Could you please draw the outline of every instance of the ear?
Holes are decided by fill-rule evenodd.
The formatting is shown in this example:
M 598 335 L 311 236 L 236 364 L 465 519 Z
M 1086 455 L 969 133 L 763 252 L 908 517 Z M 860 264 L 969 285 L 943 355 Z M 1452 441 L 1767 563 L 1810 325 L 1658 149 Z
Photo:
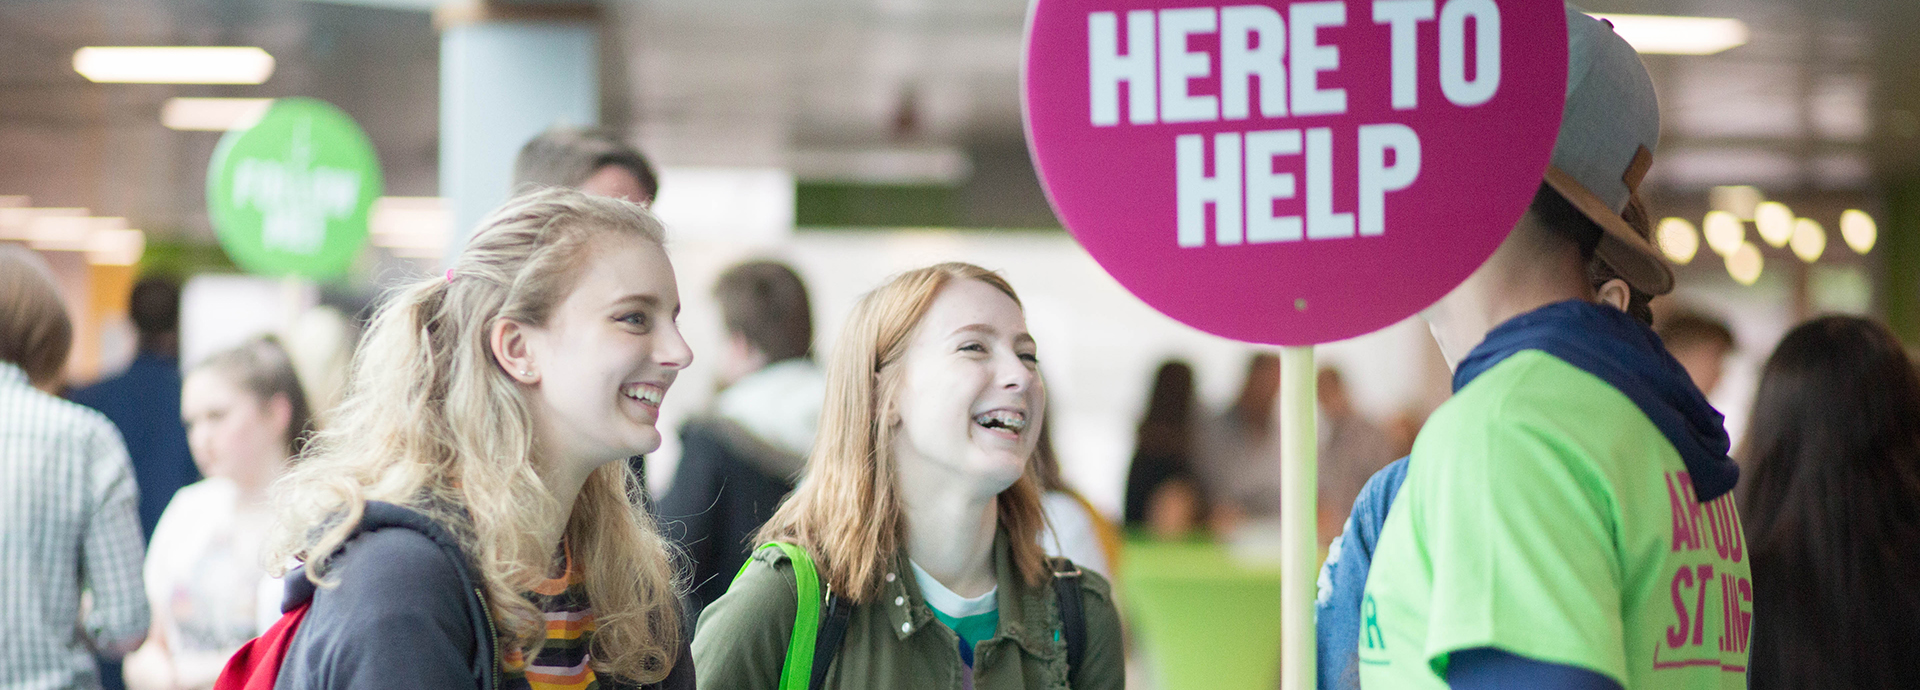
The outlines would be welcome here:
M 264 402 L 262 406 L 273 426 L 279 428 L 284 435 L 291 436 L 299 431 L 291 428 L 291 401 L 285 393 L 276 393 Z
M 1631 289 L 1624 279 L 1614 278 L 1603 283 L 1596 291 L 1596 301 L 1601 304 L 1612 306 L 1621 311 L 1627 311 L 1631 298 Z
M 489 344 L 496 363 L 504 370 L 508 377 L 523 384 L 532 385 L 540 380 L 539 371 L 535 364 L 531 340 L 535 335 L 532 328 L 511 319 L 502 318 L 495 321 L 489 331 Z

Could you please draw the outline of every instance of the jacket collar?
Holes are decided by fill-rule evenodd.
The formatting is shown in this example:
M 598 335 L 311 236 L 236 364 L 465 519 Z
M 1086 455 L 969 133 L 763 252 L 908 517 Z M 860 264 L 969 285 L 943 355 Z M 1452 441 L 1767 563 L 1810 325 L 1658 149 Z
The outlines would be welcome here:
M 994 636 L 985 641 L 1011 640 L 1032 655 L 1045 656 L 1054 652 L 1056 646 L 1052 636 L 1054 612 L 1051 587 L 1028 587 L 1015 569 L 1007 534 L 1003 530 L 996 533 L 993 549 L 996 575 L 998 624 Z M 892 569 L 884 576 L 883 599 L 873 603 L 885 608 L 896 639 L 905 640 L 936 621 L 913 575 L 906 552 L 902 550 L 895 557 Z

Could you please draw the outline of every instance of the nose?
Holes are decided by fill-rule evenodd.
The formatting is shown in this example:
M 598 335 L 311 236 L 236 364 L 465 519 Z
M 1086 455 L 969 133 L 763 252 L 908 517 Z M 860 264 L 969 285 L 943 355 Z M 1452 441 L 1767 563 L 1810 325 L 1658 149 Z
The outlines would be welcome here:
M 691 364 L 693 357 L 693 352 L 676 324 L 669 320 L 668 327 L 663 330 L 661 339 L 656 343 L 654 354 L 657 364 L 663 368 L 674 370 L 683 369 Z
M 996 375 L 999 386 L 1005 390 L 1015 392 L 1021 392 L 1035 386 L 1039 375 L 1037 369 L 1022 361 L 1017 353 L 1007 352 L 997 358 Z

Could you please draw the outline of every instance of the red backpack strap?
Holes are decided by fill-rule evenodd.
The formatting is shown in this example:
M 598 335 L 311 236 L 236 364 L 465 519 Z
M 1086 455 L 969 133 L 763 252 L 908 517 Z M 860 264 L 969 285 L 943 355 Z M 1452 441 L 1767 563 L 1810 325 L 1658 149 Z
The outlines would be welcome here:
M 262 635 L 247 642 L 232 656 L 215 681 L 212 690 L 273 690 L 281 665 L 298 626 L 311 605 L 310 601 L 286 613 Z

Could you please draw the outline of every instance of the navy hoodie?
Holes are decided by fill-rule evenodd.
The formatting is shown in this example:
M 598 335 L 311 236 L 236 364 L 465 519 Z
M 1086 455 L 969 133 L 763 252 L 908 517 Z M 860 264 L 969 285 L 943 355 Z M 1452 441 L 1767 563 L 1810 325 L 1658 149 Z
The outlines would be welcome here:
M 359 524 L 340 551 L 329 561 L 326 576 L 337 581 L 333 587 L 316 588 L 300 569 L 288 574 L 283 610 L 289 611 L 311 601 L 311 607 L 292 638 L 275 685 L 276 690 L 366 690 L 390 688 L 500 688 L 502 684 L 494 625 L 472 565 L 452 533 L 423 514 L 398 505 L 370 501 Z M 683 641 L 681 653 L 668 677 L 645 688 L 693 690 L 695 683 L 689 641 Z M 601 680 L 601 687 L 630 687 Z
M 1730 442 L 1720 413 L 1714 409 L 1650 328 L 1619 309 L 1576 300 L 1548 305 L 1514 318 L 1495 328 L 1456 366 L 1451 386 L 1456 393 L 1513 354 L 1527 350 L 1543 351 L 1608 383 L 1632 401 L 1677 450 L 1690 474 L 1699 501 L 1706 502 L 1730 492 L 1738 480 L 1738 468 L 1728 455 Z M 1374 546 L 1406 472 L 1406 457 L 1379 471 L 1363 489 L 1320 574 L 1317 605 L 1318 687 L 1322 690 L 1358 689 L 1357 654 L 1361 602 Z

